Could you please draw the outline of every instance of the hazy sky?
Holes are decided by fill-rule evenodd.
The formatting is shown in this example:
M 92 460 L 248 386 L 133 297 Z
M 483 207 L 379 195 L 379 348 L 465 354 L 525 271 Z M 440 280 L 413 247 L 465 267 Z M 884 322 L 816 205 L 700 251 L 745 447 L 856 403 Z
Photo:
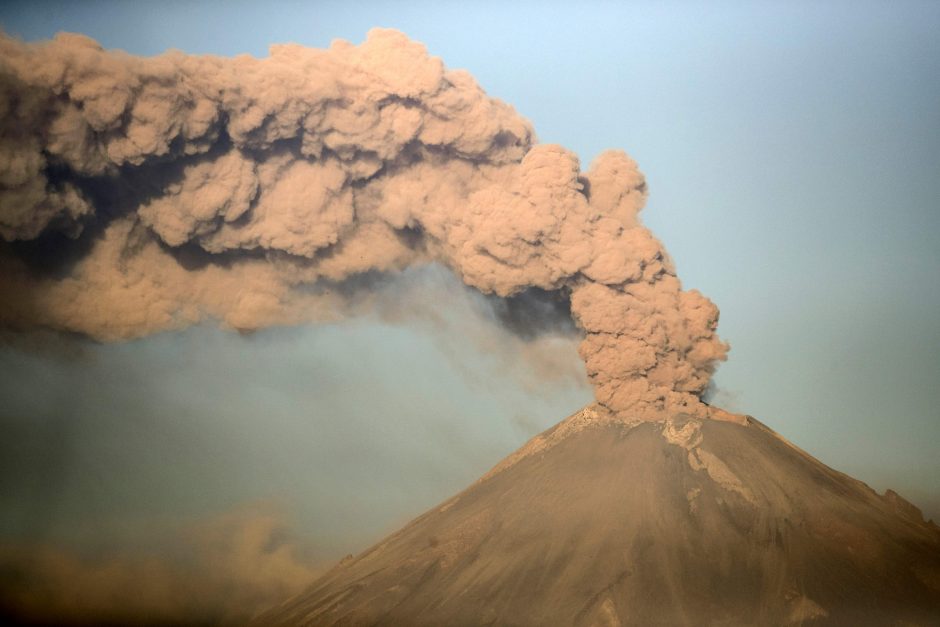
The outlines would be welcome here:
M 652 195 L 642 217 L 672 253 L 684 284 L 708 295 L 722 309 L 720 332 L 733 348 L 717 377 L 717 403 L 752 414 L 826 463 L 883 490 L 889 486 L 940 518 L 940 135 L 940 3 L 856 2 L 613 3 L 385 2 L 256 3 L 4 2 L 0 10 L 2 28 L 31 41 L 65 30 L 85 33 L 107 46 L 147 55 L 175 47 L 191 53 L 266 55 L 267 44 L 290 41 L 321 48 L 337 37 L 359 43 L 372 26 L 393 27 L 424 43 L 450 67 L 468 69 L 491 95 L 509 102 L 533 122 L 541 141 L 561 143 L 579 154 L 585 166 L 604 148 L 624 148 L 647 175 Z M 444 327 L 455 329 L 447 344 L 427 331 L 428 320 L 397 327 L 366 319 L 335 326 L 266 331 L 247 337 L 203 327 L 114 346 L 72 343 L 67 351 L 0 349 L 2 411 L 0 533 L 94 540 L 103 528 L 130 541 L 143 521 L 220 510 L 247 499 L 279 498 L 295 513 L 301 530 L 326 556 L 355 550 L 466 485 L 525 439 L 591 400 L 590 391 L 566 378 L 537 382 L 522 364 L 497 363 L 461 327 L 481 322 L 473 301 L 433 272 L 429 279 Z

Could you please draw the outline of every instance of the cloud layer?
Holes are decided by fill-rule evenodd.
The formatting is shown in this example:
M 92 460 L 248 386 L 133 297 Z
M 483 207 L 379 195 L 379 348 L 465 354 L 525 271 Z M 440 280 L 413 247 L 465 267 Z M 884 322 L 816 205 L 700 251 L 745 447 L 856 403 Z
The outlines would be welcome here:
M 29 619 L 30 624 L 110 625 L 155 625 L 244 624 L 256 614 L 299 592 L 321 573 L 304 554 L 303 548 L 294 542 L 281 515 L 268 504 L 252 504 L 218 515 L 182 530 L 163 550 L 122 551 L 105 557 L 88 558 L 79 553 L 54 546 L 0 545 L 0 616 Z

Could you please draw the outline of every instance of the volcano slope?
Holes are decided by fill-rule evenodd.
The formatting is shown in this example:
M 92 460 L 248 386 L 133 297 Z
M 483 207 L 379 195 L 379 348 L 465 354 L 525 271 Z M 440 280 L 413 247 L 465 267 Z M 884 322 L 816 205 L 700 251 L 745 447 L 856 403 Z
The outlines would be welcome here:
M 862 483 L 824 465 L 748 416 L 734 422 L 676 416 L 662 422 L 623 422 L 596 405 L 584 409 L 530 441 L 470 487 L 355 558 L 346 559 L 300 595 L 261 616 L 258 624 L 329 625 L 940 625 L 940 529 L 892 491 L 882 497 Z

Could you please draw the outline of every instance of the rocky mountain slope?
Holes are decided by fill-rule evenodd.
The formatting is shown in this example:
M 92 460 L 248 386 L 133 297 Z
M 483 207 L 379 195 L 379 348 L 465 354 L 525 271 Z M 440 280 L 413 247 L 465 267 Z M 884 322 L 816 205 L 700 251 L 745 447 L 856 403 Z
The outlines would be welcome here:
M 679 415 L 661 422 L 624 422 L 597 406 L 589 406 L 529 442 L 470 487 L 358 556 L 343 561 L 304 593 L 258 618 L 259 624 L 324 625 L 940 625 L 940 529 L 892 491 L 882 497 L 862 483 L 825 466 L 754 419 L 701 420 Z

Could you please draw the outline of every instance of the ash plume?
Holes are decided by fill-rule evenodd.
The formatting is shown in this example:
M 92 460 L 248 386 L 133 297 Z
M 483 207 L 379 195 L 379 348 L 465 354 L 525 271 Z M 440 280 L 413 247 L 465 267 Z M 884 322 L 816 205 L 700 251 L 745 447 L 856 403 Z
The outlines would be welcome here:
M 683 291 L 664 247 L 637 219 L 648 192 L 642 173 L 622 151 L 606 151 L 584 173 L 575 154 L 560 146 L 537 144 L 531 125 L 506 104 L 488 97 L 467 72 L 447 69 L 420 44 L 395 31 L 375 29 L 360 46 L 337 40 L 327 49 L 274 45 L 268 58 L 195 56 L 173 51 L 147 59 L 105 49 L 83 35 L 61 34 L 51 41 L 31 45 L 0 35 L 0 300 L 0 325 L 12 330 L 49 329 L 80 333 L 101 340 L 123 340 L 212 319 L 237 330 L 340 318 L 365 304 L 349 302 L 342 285 L 363 276 L 388 276 L 410 266 L 439 262 L 482 293 L 509 300 L 497 317 L 510 327 L 531 324 L 559 328 L 559 311 L 585 334 L 579 350 L 598 401 L 612 411 L 650 419 L 679 410 L 702 416 L 710 411 L 699 399 L 727 347 L 715 334 L 719 310 L 697 291 Z M 529 301 L 531 314 L 517 311 Z

